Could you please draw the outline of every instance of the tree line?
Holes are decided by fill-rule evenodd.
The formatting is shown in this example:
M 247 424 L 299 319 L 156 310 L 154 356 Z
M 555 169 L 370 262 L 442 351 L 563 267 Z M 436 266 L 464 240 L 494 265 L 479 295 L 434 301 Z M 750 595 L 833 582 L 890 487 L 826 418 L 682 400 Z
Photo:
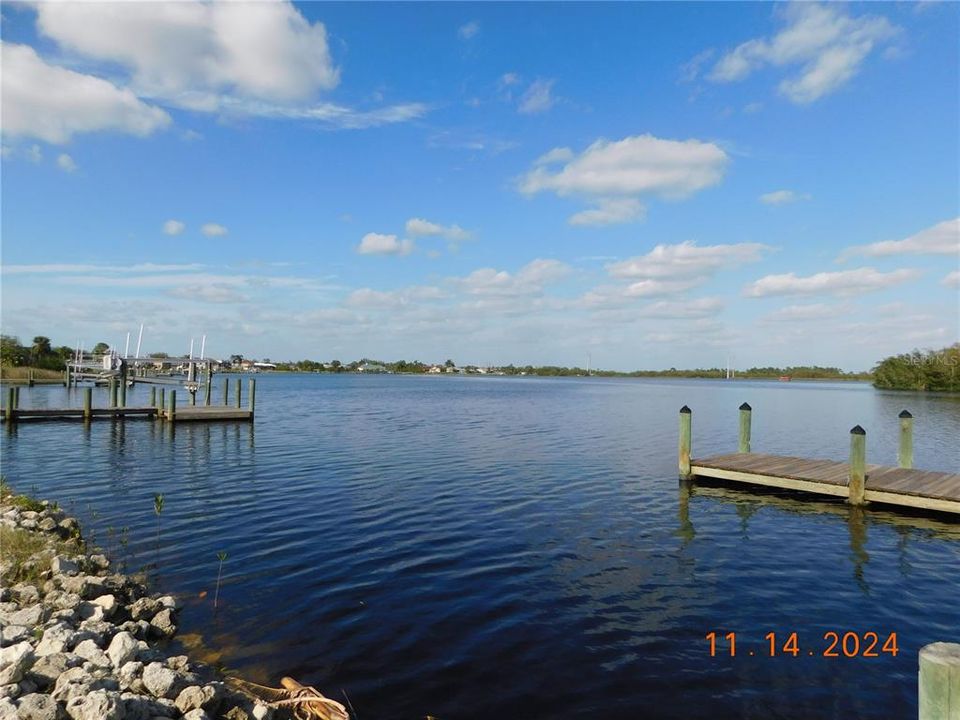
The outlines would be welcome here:
M 874 386 L 878 388 L 889 389 L 946 392 L 960 392 L 960 342 L 942 349 L 922 351 L 918 350 L 908 353 L 888 357 L 878 363 L 873 370 Z

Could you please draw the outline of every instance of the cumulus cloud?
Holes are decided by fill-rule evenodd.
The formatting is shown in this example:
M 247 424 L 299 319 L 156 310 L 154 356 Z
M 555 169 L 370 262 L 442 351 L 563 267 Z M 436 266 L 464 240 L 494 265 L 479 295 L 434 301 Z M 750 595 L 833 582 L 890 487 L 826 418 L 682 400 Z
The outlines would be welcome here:
M 412 218 L 407 221 L 405 226 L 406 234 L 415 237 L 423 236 L 432 237 L 440 237 L 452 241 L 457 242 L 469 239 L 470 233 L 456 224 L 446 226 L 420 218 Z
M 172 120 L 166 112 L 143 102 L 132 92 L 100 78 L 48 64 L 29 46 L 2 42 L 3 133 L 9 136 L 33 137 L 54 144 L 67 143 L 75 134 L 109 130 L 140 136 L 146 136 L 169 125 Z M 85 3 L 77 5 L 56 4 L 60 7 L 91 7 Z M 55 4 L 39 4 L 39 8 L 51 7 Z
M 570 268 L 564 263 L 551 259 L 535 259 L 513 274 L 506 271 L 498 271 L 492 268 L 481 268 L 460 279 L 453 280 L 464 292 L 473 295 L 512 297 L 540 294 L 545 285 L 558 281 L 569 274 Z
M 949 273 L 945 276 L 941 282 L 944 286 L 954 288 L 960 288 L 960 271 L 955 270 Z
M 844 12 L 845 6 L 835 4 L 791 3 L 781 13 L 786 22 L 785 27 L 771 38 L 756 38 L 743 43 L 719 59 L 707 77 L 714 82 L 731 82 L 744 79 L 757 70 L 769 65 L 780 67 L 799 66 L 799 72 L 781 81 L 778 91 L 796 104 L 810 103 L 840 88 L 856 75 L 867 56 L 880 44 L 892 37 L 898 31 L 885 17 L 871 15 L 852 17 Z
M 367 233 L 362 239 L 356 250 L 359 254 L 374 255 L 407 255 L 413 251 L 414 245 L 413 241 L 408 239 L 401 240 L 394 234 Z
M 937 255 L 960 255 L 960 218 L 944 221 L 902 240 L 888 240 L 849 248 L 840 255 L 841 260 L 857 255 L 872 257 L 882 257 L 906 254 Z
M 609 264 L 605 267 L 612 277 L 624 279 L 664 279 L 708 277 L 721 269 L 734 267 L 747 263 L 759 261 L 764 253 L 770 249 L 767 245 L 756 243 L 723 244 L 708 246 L 700 246 L 690 240 L 682 243 L 671 245 L 664 244 L 658 245 L 646 255 L 629 258 L 619 262 Z
M 313 97 L 317 91 L 333 89 L 339 82 L 339 71 L 332 63 L 324 24 L 308 22 L 291 3 L 210 3 L 188 0 L 172 3 L 37 3 L 38 30 L 64 47 L 90 58 L 117 63 L 130 70 L 132 87 L 140 94 L 164 99 L 182 107 L 208 111 L 215 108 L 222 94 L 280 102 L 301 101 Z
M 556 103 L 556 99 L 552 94 L 552 90 L 556 80 L 537 79 L 526 89 L 520 98 L 518 108 L 518 112 L 525 114 L 536 114 L 548 111 Z
M 43 159 L 43 154 L 39 145 L 34 144 L 25 151 L 25 157 L 31 162 L 39 164 Z
M 63 153 L 57 157 L 57 164 L 59 168 L 65 172 L 72 173 L 76 171 L 78 167 L 72 157 L 69 154 Z
M 228 230 L 225 226 L 215 223 L 206 223 L 201 228 L 201 232 L 208 237 L 221 237 L 228 234 Z
M 798 277 L 793 273 L 766 276 L 744 287 L 744 295 L 748 297 L 763 297 L 789 295 L 814 295 L 819 294 L 852 295 L 886 289 L 918 278 L 921 273 L 914 269 L 903 269 L 887 272 L 881 272 L 869 267 L 853 270 L 834 272 L 822 272 L 806 277 Z
M 637 314 L 641 317 L 663 319 L 686 319 L 701 318 L 719 314 L 724 308 L 723 302 L 717 298 L 701 298 L 690 301 L 657 301 L 640 309 Z
M 163 232 L 168 235 L 174 236 L 179 235 L 185 230 L 185 224 L 179 220 L 171 219 L 165 222 L 163 226 Z
M 369 309 L 382 309 L 412 306 L 418 302 L 440 300 L 446 297 L 444 293 L 438 286 L 413 286 L 393 291 L 380 291 L 369 288 L 362 288 L 355 290 L 349 294 L 345 301 L 348 306 Z
M 614 199 L 599 199 L 597 207 L 576 213 L 568 219 L 569 224 L 577 226 L 595 226 L 623 223 L 644 218 L 645 208 L 641 202 L 635 198 L 616 198 Z
M 474 37 L 480 31 L 480 24 L 476 21 L 471 21 L 466 23 L 458 28 L 458 37 L 463 40 L 468 40 Z
M 762 194 L 759 198 L 760 202 L 769 205 L 781 205 L 793 203 L 802 200 L 807 200 L 811 197 L 807 194 L 799 194 L 791 190 L 780 190 Z
M 684 141 L 661 139 L 648 134 L 628 137 L 618 141 L 598 140 L 577 156 L 568 148 L 556 148 L 538 158 L 529 172 L 519 180 L 519 190 L 528 195 L 550 190 L 561 196 L 578 195 L 606 200 L 616 197 L 634 197 L 650 194 L 670 199 L 680 199 L 719 183 L 722 179 L 729 158 L 721 148 L 714 144 L 693 139 Z
M 238 303 L 245 302 L 250 299 L 242 293 L 238 292 L 235 288 L 225 284 L 217 283 L 211 285 L 187 284 L 168 289 L 165 294 L 176 298 L 215 304 Z
M 776 322 L 801 322 L 834 318 L 840 314 L 842 310 L 838 306 L 822 303 L 814 304 L 790 305 L 775 311 L 766 316 L 765 320 Z

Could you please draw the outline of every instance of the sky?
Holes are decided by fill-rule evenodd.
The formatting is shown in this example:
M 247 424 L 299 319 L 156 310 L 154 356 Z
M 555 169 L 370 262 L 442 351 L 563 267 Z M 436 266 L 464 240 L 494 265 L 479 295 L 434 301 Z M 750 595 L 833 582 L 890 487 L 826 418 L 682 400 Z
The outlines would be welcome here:
M 862 371 L 890 354 L 957 343 L 960 322 L 960 3 L 937 3 L 214 3 L 186 1 L 165 3 L 2 3 L 2 45 L 2 332 L 27 342 L 41 333 L 58 345 L 124 344 L 144 326 L 142 351 L 182 354 L 205 335 L 207 355 L 280 360 L 377 358 L 487 365 L 550 364 L 624 370 L 817 364 Z

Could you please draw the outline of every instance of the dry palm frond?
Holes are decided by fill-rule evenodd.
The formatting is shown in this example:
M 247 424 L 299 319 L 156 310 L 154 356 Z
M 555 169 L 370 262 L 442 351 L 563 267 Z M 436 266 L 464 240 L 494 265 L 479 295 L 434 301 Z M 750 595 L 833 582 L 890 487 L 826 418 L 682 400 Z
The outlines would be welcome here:
M 274 708 L 290 710 L 296 720 L 350 720 L 345 706 L 323 695 L 313 687 L 303 685 L 291 678 L 285 677 L 281 679 L 282 688 L 278 689 L 260 685 L 234 677 L 229 677 L 226 684 L 252 698 L 257 699 Z

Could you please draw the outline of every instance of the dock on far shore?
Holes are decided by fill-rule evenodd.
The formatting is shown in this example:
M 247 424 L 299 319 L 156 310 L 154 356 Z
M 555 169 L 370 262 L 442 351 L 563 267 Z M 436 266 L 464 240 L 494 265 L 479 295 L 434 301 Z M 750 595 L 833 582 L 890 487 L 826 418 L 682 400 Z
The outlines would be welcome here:
M 176 388 L 167 393 L 166 388 L 151 387 L 149 404 L 145 406 L 126 406 L 126 386 L 111 380 L 108 391 L 109 407 L 93 407 L 93 388 L 84 388 L 83 407 L 53 409 L 47 408 L 19 408 L 19 388 L 8 387 L 6 405 L 0 412 L 3 420 L 10 427 L 21 422 L 40 421 L 62 421 L 79 420 L 87 422 L 106 419 L 112 420 L 143 419 L 161 420 L 169 423 L 227 421 L 252 422 L 255 413 L 256 381 L 250 377 L 248 381 L 247 404 L 243 407 L 241 382 L 237 378 L 234 403 L 230 403 L 230 379 L 224 379 L 222 404 L 212 404 L 211 385 L 207 385 L 203 404 L 198 404 L 195 392 L 181 393 L 190 396 L 187 404 L 178 405 Z
M 679 468 L 681 481 L 695 481 L 699 477 L 844 498 L 852 505 L 859 506 L 873 502 L 896 506 L 956 514 L 960 515 L 960 474 L 913 469 L 913 416 L 906 410 L 900 413 L 899 468 L 866 464 L 866 433 L 859 425 L 850 430 L 850 457 L 848 462 L 753 453 L 750 446 L 752 408 L 745 402 L 740 408 L 740 432 L 738 452 L 702 458 L 691 458 L 692 411 L 686 406 L 680 409 Z

